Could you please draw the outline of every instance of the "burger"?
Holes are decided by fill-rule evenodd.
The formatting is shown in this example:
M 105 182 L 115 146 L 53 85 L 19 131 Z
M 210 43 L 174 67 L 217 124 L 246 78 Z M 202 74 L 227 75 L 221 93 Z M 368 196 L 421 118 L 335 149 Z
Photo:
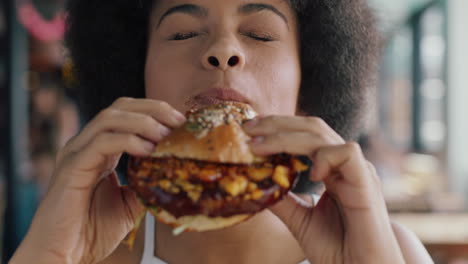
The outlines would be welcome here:
M 128 169 L 128 183 L 156 219 L 175 228 L 175 233 L 186 231 L 205 231 L 225 228 L 244 221 L 257 213 L 279 201 L 295 184 L 298 173 L 308 168 L 295 157 L 287 154 L 279 154 L 268 156 L 257 156 L 251 152 L 248 142 L 251 138 L 242 130 L 242 123 L 254 118 L 256 114 L 249 105 L 237 102 L 224 102 L 188 111 L 186 124 L 173 130 L 171 134 L 158 143 L 153 154 L 148 157 L 130 157 Z

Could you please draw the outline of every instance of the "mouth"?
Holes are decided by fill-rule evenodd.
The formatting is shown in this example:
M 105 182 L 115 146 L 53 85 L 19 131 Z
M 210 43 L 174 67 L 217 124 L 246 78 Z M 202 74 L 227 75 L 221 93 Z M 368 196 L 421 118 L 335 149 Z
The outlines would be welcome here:
M 212 88 L 196 95 L 188 100 L 185 104 L 191 108 L 195 108 L 207 106 L 228 101 L 239 102 L 243 103 L 250 104 L 250 102 L 247 97 L 235 90 L 230 88 Z

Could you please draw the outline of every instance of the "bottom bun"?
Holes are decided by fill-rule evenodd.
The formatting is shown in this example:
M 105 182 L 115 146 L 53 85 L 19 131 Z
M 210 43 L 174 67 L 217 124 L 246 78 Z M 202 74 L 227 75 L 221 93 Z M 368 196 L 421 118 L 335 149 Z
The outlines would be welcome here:
M 182 232 L 187 231 L 192 231 L 199 232 L 222 229 L 242 222 L 248 219 L 251 215 L 247 214 L 243 214 L 235 215 L 227 217 L 209 217 L 205 215 L 190 215 L 184 216 L 177 218 L 165 210 L 158 208 L 160 209 L 155 210 L 151 210 L 151 213 L 161 222 L 171 226 L 175 228 L 173 232 L 176 235 Z

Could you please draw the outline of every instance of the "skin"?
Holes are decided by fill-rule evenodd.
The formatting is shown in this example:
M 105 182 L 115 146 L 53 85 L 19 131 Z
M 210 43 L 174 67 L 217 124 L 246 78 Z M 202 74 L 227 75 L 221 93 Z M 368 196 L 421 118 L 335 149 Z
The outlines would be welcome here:
M 262 0 L 282 13 L 285 19 L 268 9 L 259 12 L 239 13 L 238 7 L 252 2 L 248 0 L 219 1 L 215 0 L 162 0 L 157 3 L 152 15 L 148 53 L 145 74 L 147 99 L 122 98 L 100 113 L 59 152 L 51 185 L 34 218 L 29 231 L 10 263 L 138 263 L 142 250 L 141 231 L 137 243 L 137 248 L 131 252 L 118 245 L 134 225 L 134 219 L 144 211 L 133 192 L 118 184 L 114 169 L 123 151 L 138 156 L 149 155 L 158 141 L 184 122 L 183 112 L 189 108 L 190 98 L 212 87 L 231 88 L 244 95 L 250 103 L 262 116 L 246 124 L 244 130 L 254 138 L 250 143 L 252 151 L 259 155 L 287 152 L 293 154 L 307 155 L 315 162 L 310 179 L 324 182 L 327 190 L 316 206 L 291 194 L 279 203 L 242 224 L 222 230 L 203 233 L 188 233 L 173 238 L 168 227 L 158 223 L 155 254 L 170 263 L 297 263 L 305 258 L 314 263 L 432 263 L 421 243 L 407 231 L 392 225 L 385 206 L 378 177 L 372 165 L 365 159 L 357 143 L 346 142 L 318 117 L 295 117 L 300 77 L 297 31 L 294 13 L 284 1 Z M 183 3 L 195 4 L 204 8 L 203 16 L 178 12 L 161 19 L 166 10 Z M 216 57 L 218 65 L 210 64 L 209 57 Z M 264 41 L 266 36 L 273 36 L 273 41 Z M 237 58 L 233 64 L 228 63 L 233 56 Z M 191 36 L 181 41 L 179 36 Z
M 147 97 L 165 101 L 183 113 L 191 107 L 186 102 L 196 95 L 213 87 L 233 89 L 244 95 L 255 110 L 261 114 L 276 115 L 280 114 L 295 115 L 298 89 L 300 82 L 300 71 L 296 21 L 294 13 L 284 1 L 265 1 L 261 2 L 272 4 L 287 18 L 287 24 L 282 18 L 271 11 L 265 10 L 248 14 L 238 13 L 238 8 L 244 4 L 257 2 L 253 1 L 191 1 L 176 0 L 172 1 L 158 1 L 154 9 L 149 32 L 150 36 L 145 75 Z M 207 9 L 208 15 L 192 15 L 179 12 L 168 15 L 161 22 L 161 17 L 168 9 L 188 3 Z M 194 31 L 195 36 L 179 41 L 171 40 L 175 34 L 187 34 Z M 217 68 L 210 64 L 208 58 L 212 56 L 216 57 L 220 64 Z M 238 64 L 229 67 L 228 61 L 231 57 L 238 57 Z M 274 41 L 260 41 L 249 35 L 254 35 L 259 38 L 273 37 Z M 163 90 L 159 87 L 171 87 Z

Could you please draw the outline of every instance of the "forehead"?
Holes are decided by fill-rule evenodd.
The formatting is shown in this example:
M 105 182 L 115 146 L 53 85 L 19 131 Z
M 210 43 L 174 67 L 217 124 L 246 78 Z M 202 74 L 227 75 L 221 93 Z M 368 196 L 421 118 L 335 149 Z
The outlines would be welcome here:
M 189 4 L 200 6 L 205 8 L 209 10 L 214 10 L 217 12 L 224 11 L 228 12 L 233 10 L 237 10 L 244 5 L 251 4 L 265 4 L 270 5 L 276 8 L 282 12 L 289 17 L 295 17 L 295 12 L 291 7 L 288 0 L 155 0 L 153 7 L 153 16 L 160 16 L 166 10 L 172 7 L 180 5 Z

